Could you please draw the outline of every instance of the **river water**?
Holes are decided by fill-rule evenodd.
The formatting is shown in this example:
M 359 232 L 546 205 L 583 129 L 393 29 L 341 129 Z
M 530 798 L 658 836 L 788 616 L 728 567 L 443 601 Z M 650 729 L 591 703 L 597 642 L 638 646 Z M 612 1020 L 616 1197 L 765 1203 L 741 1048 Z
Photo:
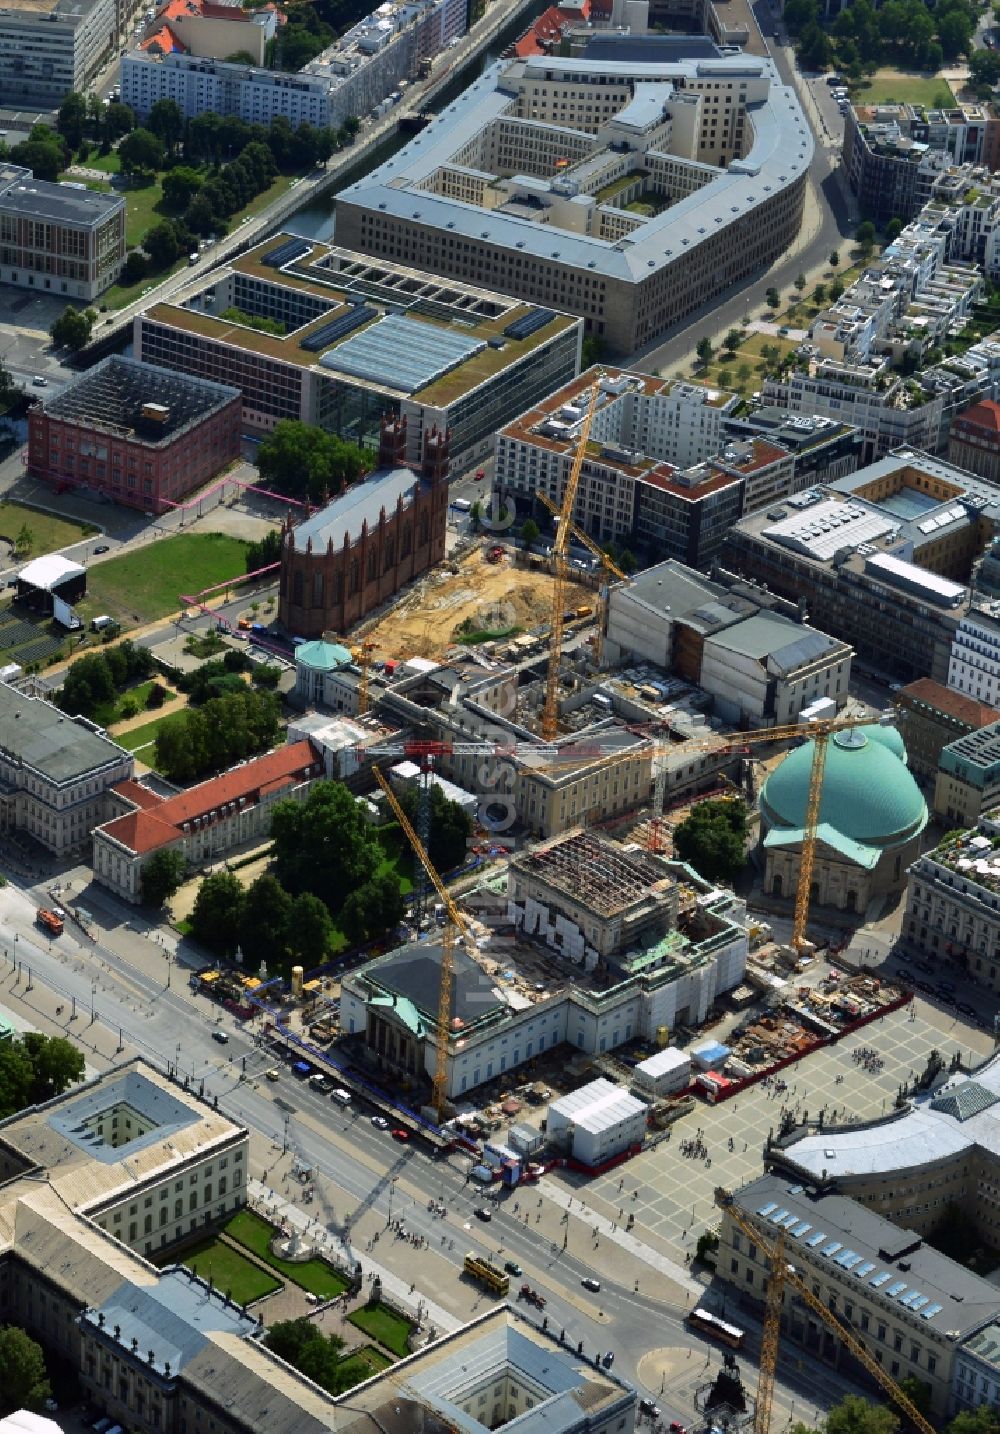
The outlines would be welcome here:
M 317 240 L 330 240 L 333 236 L 336 193 L 370 172 L 403 147 L 413 136 L 398 131 L 369 154 L 361 164 L 345 171 L 337 188 L 299 210 L 282 224 L 282 231 Z M 462 68 L 437 95 L 434 104 L 437 111 L 444 108 L 499 58 L 504 48 L 520 35 L 547 7 L 549 0 L 536 0 L 529 8 L 518 15 L 480 56 Z

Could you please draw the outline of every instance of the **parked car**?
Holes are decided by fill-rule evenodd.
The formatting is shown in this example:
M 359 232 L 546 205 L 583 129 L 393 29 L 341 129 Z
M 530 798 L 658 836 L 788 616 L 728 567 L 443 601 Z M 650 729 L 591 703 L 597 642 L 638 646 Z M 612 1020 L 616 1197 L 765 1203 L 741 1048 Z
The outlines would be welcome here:
M 652 1399 L 644 1398 L 639 1401 L 639 1411 L 654 1420 L 659 1418 L 661 1412 L 659 1408 Z
M 36 375 L 32 379 L 32 385 L 38 387 L 43 387 L 48 386 L 48 380 L 44 376 Z
M 603 1357 L 602 1361 L 604 1368 L 611 1368 L 614 1362 L 615 1355 L 613 1350 L 608 1350 Z
M 385 1130 L 389 1129 L 389 1123 L 387 1119 L 380 1115 L 376 1114 L 371 1117 L 371 1125 L 380 1130 Z
M 409 1141 L 410 1137 L 408 1132 L 404 1129 L 400 1128 L 392 1129 L 392 1137 L 398 1141 L 405 1143 Z
M 102 544 L 95 547 L 94 552 L 95 555 L 99 555 L 104 554 L 110 551 L 110 545 L 106 544 Z
M 344 1106 L 350 1104 L 351 1098 L 350 1092 L 343 1088 L 335 1088 L 332 1092 L 331 1099 Z

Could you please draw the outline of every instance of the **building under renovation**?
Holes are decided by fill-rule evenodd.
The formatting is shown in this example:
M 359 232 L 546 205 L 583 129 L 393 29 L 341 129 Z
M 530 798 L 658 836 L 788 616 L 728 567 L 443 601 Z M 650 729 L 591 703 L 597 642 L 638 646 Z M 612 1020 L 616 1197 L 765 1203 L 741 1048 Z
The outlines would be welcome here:
M 240 456 L 241 400 L 238 388 L 188 376 L 114 354 L 58 392 L 35 403 L 28 415 L 28 473 L 54 485 L 86 488 L 153 515 L 163 513 Z
M 684 864 L 577 829 L 511 860 L 506 891 L 485 885 L 471 899 L 483 926 L 476 947 L 455 949 L 449 1032 L 447 1092 L 453 1099 L 565 1043 L 590 1053 L 605 1053 L 628 1042 L 703 1021 L 717 997 L 742 982 L 747 951 L 744 907 L 732 894 L 709 885 Z M 432 1078 L 436 1066 L 441 944 L 434 938 L 402 946 L 343 976 L 341 1006 L 342 1032 L 358 1037 L 356 1056 L 362 1062 L 414 1082 Z

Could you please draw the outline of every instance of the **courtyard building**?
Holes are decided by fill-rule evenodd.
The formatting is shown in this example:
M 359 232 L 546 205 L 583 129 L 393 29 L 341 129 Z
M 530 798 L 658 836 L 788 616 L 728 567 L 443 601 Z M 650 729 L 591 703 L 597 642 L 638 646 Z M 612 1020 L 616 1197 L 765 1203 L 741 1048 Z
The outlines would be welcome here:
M 974 826 L 950 831 L 935 848 L 919 857 L 909 869 L 906 908 L 902 931 L 909 944 L 929 956 L 937 966 L 943 959 L 959 965 L 972 980 L 1000 993 L 1000 856 L 1000 807 L 983 813 Z
M 379 449 L 382 419 L 406 420 L 407 447 L 402 461 L 418 466 L 423 462 L 425 436 L 433 428 L 449 433 L 452 465 L 457 469 L 489 454 L 498 428 L 579 372 L 583 325 L 578 318 L 495 292 L 493 275 L 484 272 L 474 283 L 447 281 L 423 274 L 395 257 L 377 261 L 337 246 L 279 234 L 208 275 L 201 275 L 169 301 L 153 304 L 134 321 L 134 351 L 146 362 L 240 388 L 243 424 L 262 435 L 284 418 L 311 423 L 374 452 Z
M 989 810 L 1000 801 L 1000 719 L 986 726 L 957 738 L 942 749 L 934 791 L 933 806 L 936 814 L 949 824 L 967 827 L 972 826 L 983 812 Z
M 0 14 L 0 95 L 6 108 L 33 110 L 57 107 L 68 90 L 84 91 L 116 46 L 122 25 L 120 0 L 7 0 Z
M 943 748 L 961 736 L 978 730 L 1000 720 L 1000 711 L 975 697 L 966 695 L 956 682 L 946 686 L 929 678 L 921 678 L 897 691 L 893 699 L 904 735 L 910 770 L 919 780 L 935 784 Z M 956 648 L 953 646 L 951 674 L 954 675 Z
M 949 437 L 948 460 L 959 467 L 972 471 L 993 482 L 1000 482 L 1000 404 L 990 398 L 977 403 L 952 420 Z
M 783 84 L 770 61 L 745 54 L 724 54 L 699 36 L 590 36 L 581 56 L 534 55 L 493 65 L 402 151 L 337 196 L 336 241 L 373 256 L 396 258 L 420 270 L 480 282 L 583 317 L 588 334 L 600 339 L 611 355 L 627 355 L 746 275 L 762 270 L 792 243 L 798 232 L 813 141 L 794 92 Z
M 81 487 L 147 513 L 162 514 L 240 457 L 241 403 L 239 389 L 186 376 L 115 354 L 70 382 L 58 392 L 34 402 L 28 416 L 28 475 L 58 488 Z

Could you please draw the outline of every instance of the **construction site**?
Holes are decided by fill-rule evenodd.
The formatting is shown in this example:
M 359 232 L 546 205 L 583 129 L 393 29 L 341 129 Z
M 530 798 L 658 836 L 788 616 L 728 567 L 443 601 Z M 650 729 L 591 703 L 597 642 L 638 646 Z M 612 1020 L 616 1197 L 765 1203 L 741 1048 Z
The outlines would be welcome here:
M 459 560 L 446 562 L 417 581 L 389 611 L 383 613 L 363 634 L 376 660 L 410 657 L 441 659 L 454 643 L 479 644 L 526 637 L 540 649 L 551 620 L 555 580 L 544 561 L 528 564 L 513 560 L 504 548 L 501 559 L 490 561 L 491 543 L 475 548 Z M 573 609 L 593 611 L 594 587 L 578 580 L 567 583 L 568 600 Z

